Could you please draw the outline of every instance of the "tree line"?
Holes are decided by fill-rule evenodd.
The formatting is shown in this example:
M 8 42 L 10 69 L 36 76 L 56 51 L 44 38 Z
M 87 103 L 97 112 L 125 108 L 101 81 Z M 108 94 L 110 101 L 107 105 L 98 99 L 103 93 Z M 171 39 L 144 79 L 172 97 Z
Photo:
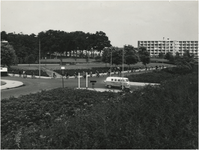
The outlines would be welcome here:
M 100 52 L 102 51 L 104 47 L 108 47 L 111 46 L 110 41 L 107 35 L 102 31 L 98 31 L 95 33 L 86 33 L 81 31 L 69 32 L 62 31 L 58 30 L 50 30 L 46 31 L 43 31 L 38 33 L 38 35 L 32 34 L 29 35 L 21 33 L 15 34 L 17 33 L 7 33 L 4 31 L 1 32 L 1 40 L 4 41 L 8 41 L 9 44 L 12 45 L 15 51 L 17 58 L 17 63 L 33 63 L 38 62 L 39 56 L 39 47 L 40 45 L 41 53 L 41 58 L 47 57 L 50 58 L 53 54 L 57 53 L 61 56 L 67 55 L 68 53 L 70 58 L 72 54 L 77 56 L 77 51 L 81 51 L 80 55 L 77 57 L 89 57 L 83 53 L 83 50 L 86 50 L 86 54 L 91 51 L 93 55 L 94 50 L 96 50 Z M 93 58 L 94 55 L 89 56 Z
M 129 65 L 137 63 L 138 61 L 142 61 L 144 65 L 148 64 L 150 61 L 150 56 L 145 47 L 135 48 L 131 45 L 126 45 L 122 48 L 112 46 L 110 41 L 107 35 L 102 31 L 98 31 L 95 33 L 86 33 L 81 31 L 69 32 L 62 31 L 58 30 L 49 30 L 43 31 L 38 33 L 38 35 L 32 34 L 29 35 L 21 33 L 17 34 L 15 33 L 7 33 L 4 31 L 1 32 L 1 40 L 9 42 L 6 44 L 2 44 L 1 49 L 1 53 L 7 53 L 6 47 L 10 47 L 12 52 L 14 50 L 16 55 L 13 55 L 14 59 L 14 63 L 24 63 L 30 64 L 31 63 L 38 63 L 39 57 L 40 52 L 40 58 L 54 58 L 57 53 L 61 61 L 63 57 L 70 57 L 72 56 L 76 58 L 85 58 L 88 60 L 89 57 L 94 58 L 94 51 L 103 52 L 101 56 L 98 57 L 105 63 L 111 63 L 117 65 L 124 63 Z M 10 61 L 6 61 L 5 65 L 9 66 L 13 63 L 7 63 Z M 91 55 L 87 54 L 90 53 Z M 4 62 L 1 63 L 4 64 Z

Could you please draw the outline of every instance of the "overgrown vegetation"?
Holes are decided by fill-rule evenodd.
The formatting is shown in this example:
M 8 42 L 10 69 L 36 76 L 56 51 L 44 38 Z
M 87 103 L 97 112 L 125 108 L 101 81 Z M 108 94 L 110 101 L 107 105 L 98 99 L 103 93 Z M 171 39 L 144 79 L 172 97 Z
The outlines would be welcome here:
M 131 93 L 116 93 L 88 91 L 84 90 L 62 89 L 60 88 L 48 91 L 43 91 L 39 93 L 22 96 L 18 98 L 3 99 L 1 103 L 1 129 L 2 133 L 1 148 L 21 148 L 36 149 L 47 148 L 51 149 L 84 148 L 90 148 L 94 149 L 101 148 L 128 148 L 132 149 L 137 148 L 176 149 L 194 149 L 198 148 L 198 75 L 197 71 L 183 75 L 175 76 L 162 82 L 160 86 L 153 87 L 149 86 Z

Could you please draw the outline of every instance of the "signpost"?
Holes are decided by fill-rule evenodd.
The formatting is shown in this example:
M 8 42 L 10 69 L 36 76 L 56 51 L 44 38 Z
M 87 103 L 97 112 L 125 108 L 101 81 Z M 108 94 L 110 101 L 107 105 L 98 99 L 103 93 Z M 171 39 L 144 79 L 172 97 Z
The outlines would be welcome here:
M 94 86 L 97 81 L 93 80 L 91 80 L 90 83 L 92 83 L 92 87 L 94 90 Z
M 86 71 L 86 90 L 88 87 L 88 75 Z
M 80 89 L 80 73 L 78 73 L 78 89 Z

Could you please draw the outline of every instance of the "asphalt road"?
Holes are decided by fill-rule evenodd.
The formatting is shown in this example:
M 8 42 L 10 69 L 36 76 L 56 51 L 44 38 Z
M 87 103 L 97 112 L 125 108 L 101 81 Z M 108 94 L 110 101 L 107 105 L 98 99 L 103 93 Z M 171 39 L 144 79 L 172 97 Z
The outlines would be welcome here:
M 41 79 L 43 78 L 37 79 L 26 78 L 14 77 L 1 77 L 2 81 L 3 79 L 8 80 L 13 80 L 20 81 L 24 83 L 24 86 L 16 88 L 11 89 L 1 90 L 1 99 L 12 97 L 18 97 L 21 95 L 25 95 L 38 92 L 42 90 L 48 90 L 56 88 L 61 87 L 63 86 L 62 81 L 62 79 Z M 106 76 L 102 77 L 98 77 L 100 78 L 95 77 L 89 78 L 88 85 L 88 87 L 92 88 L 92 83 L 91 85 L 90 80 L 94 80 L 98 82 L 95 83 L 95 87 L 98 88 L 103 88 L 105 87 L 103 81 L 105 80 Z M 79 87 L 78 86 L 78 80 L 76 79 L 64 79 L 64 87 L 75 88 Z M 80 87 L 86 87 L 86 79 L 82 78 L 81 77 Z
M 38 92 L 42 90 L 48 90 L 56 88 L 61 87 L 63 86 L 62 81 L 63 80 L 59 78 L 57 79 L 41 79 L 43 78 L 37 79 L 26 78 L 16 77 L 11 77 L 7 76 L 9 77 L 1 77 L 2 81 L 3 79 L 8 80 L 13 80 L 20 81 L 24 83 L 24 86 L 16 88 L 11 89 L 1 90 L 1 99 L 12 97 L 18 97 L 21 95 L 25 95 Z M 105 88 L 104 83 L 103 81 L 105 80 L 107 76 L 106 75 L 104 76 L 88 78 L 88 88 L 92 88 L 92 83 L 91 85 L 90 80 L 94 80 L 98 82 L 96 82 L 94 87 L 97 88 Z M 78 86 L 78 79 L 64 79 L 64 87 L 73 88 L 77 88 Z M 80 86 L 81 88 L 85 88 L 86 86 L 86 79 L 82 78 L 81 79 Z M 125 75 L 130 74 L 141 74 L 146 72 L 144 71 L 142 72 L 137 72 L 129 73 L 125 73 Z M 139 88 L 141 87 L 132 86 L 131 89 L 132 90 Z M 146 71 L 149 72 L 151 71 Z

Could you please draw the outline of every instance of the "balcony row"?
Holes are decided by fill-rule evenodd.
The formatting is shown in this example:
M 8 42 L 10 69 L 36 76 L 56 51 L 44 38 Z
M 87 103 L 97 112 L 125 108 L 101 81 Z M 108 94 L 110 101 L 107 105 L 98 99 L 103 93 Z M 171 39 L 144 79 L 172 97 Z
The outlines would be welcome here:
M 195 44 L 193 43 L 198 44 L 198 41 L 172 41 L 168 40 L 166 41 L 139 41 L 139 43 L 163 43 L 167 42 L 174 43 L 178 43 L 183 44 L 181 43 L 185 44 L 183 43 Z

